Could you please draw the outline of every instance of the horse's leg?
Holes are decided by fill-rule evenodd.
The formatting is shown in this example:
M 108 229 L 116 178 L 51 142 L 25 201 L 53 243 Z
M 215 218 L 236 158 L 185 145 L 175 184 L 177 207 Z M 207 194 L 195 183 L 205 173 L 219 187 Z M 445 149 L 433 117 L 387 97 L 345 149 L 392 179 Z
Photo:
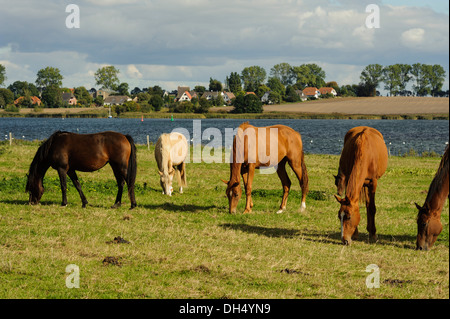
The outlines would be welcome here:
M 181 173 L 182 166 L 181 164 L 176 166 L 176 176 L 180 194 L 184 193 L 183 192 L 182 182 Z
M 249 173 L 249 169 L 248 165 L 242 165 L 241 168 L 241 174 L 243 181 L 245 193 L 247 194 L 247 189 Z M 250 199 L 250 208 L 254 207 L 253 206 L 253 203 L 251 197 Z
M 182 193 L 182 187 L 186 187 L 187 185 L 186 169 L 186 165 L 184 161 L 179 167 L 180 168 L 181 176 L 181 180 L 180 193 Z
M 71 179 L 80 196 L 82 203 L 82 208 L 85 208 L 88 203 L 88 202 L 83 192 L 82 193 L 81 185 L 78 179 L 78 177 L 75 171 L 73 170 L 69 170 L 67 173 L 67 174 Z
M 377 185 L 377 181 L 378 180 L 374 179 L 369 183 L 368 188 L 368 195 L 366 199 L 367 219 L 367 231 L 369 232 L 369 236 L 370 240 L 375 241 L 377 240 L 375 222 L 376 207 L 375 204 L 375 196 Z
M 279 178 L 280 178 L 282 184 L 283 190 L 282 202 L 281 203 L 280 208 L 277 212 L 277 214 L 283 213 L 285 211 L 288 197 L 291 185 L 291 181 L 288 176 L 285 165 L 286 165 L 286 159 L 283 159 L 278 165 L 277 173 Z
M 126 168 L 121 166 L 122 165 L 116 165 L 112 163 L 110 163 L 111 166 L 113 170 L 117 183 L 118 187 L 118 191 L 116 199 L 114 205 L 110 208 L 117 208 L 121 206 L 121 202 L 124 183 L 125 185 Z
M 246 171 L 242 176 L 244 180 L 245 191 L 246 195 L 246 206 L 244 211 L 244 215 L 246 213 L 250 213 L 252 210 L 253 204 L 251 196 L 252 188 L 252 184 L 254 176 L 255 166 L 254 164 L 248 164 Z
M 67 193 L 66 195 L 67 189 L 67 178 L 66 173 L 67 175 L 67 170 L 61 167 L 60 166 L 57 170 L 59 177 L 60 181 L 60 185 L 62 193 L 62 201 L 61 206 L 67 206 Z
M 300 212 L 304 212 L 306 209 L 306 198 L 308 191 L 308 187 L 307 182 L 302 181 L 308 177 L 303 175 L 301 159 L 295 159 L 287 161 L 294 172 L 296 176 L 299 181 L 302 192 L 302 200 Z

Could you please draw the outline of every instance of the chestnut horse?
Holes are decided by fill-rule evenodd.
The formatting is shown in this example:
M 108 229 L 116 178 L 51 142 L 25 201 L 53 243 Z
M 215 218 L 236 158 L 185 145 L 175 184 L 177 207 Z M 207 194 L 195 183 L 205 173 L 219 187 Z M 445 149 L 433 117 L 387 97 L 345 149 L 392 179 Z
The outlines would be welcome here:
M 383 175 L 387 168 L 388 156 L 387 149 L 382 134 L 373 128 L 363 126 L 361 127 L 356 127 L 348 131 L 344 140 L 344 146 L 341 154 L 338 175 L 335 182 L 338 186 L 338 192 L 345 190 L 345 198 L 341 198 L 336 195 L 335 196 L 341 206 L 338 214 L 341 224 L 341 238 L 343 243 L 347 245 L 351 243 L 352 239 L 356 239 L 358 235 L 358 225 L 360 220 L 359 203 L 360 200 L 366 203 L 367 217 L 367 229 L 372 240 L 376 240 L 375 213 L 376 215 L 375 196 L 378 179 Z
M 421 250 L 428 250 L 432 247 L 443 228 L 441 221 L 441 212 L 449 194 L 449 147 L 448 145 L 442 158 L 438 169 L 429 187 L 428 193 L 423 207 L 422 207 L 416 203 L 415 204 L 419 211 L 417 219 L 418 233 L 416 243 L 416 249 Z
M 177 132 L 173 132 L 169 134 L 162 134 L 158 139 L 155 148 L 155 157 L 157 164 L 160 177 L 160 184 L 164 194 L 171 196 L 173 191 L 172 183 L 174 174 L 176 174 L 180 194 L 184 193 L 182 188 L 187 186 L 186 169 L 185 161 L 187 156 L 189 155 L 188 150 L 188 146 L 186 138 L 183 134 Z
M 44 192 L 43 178 L 50 166 L 58 172 L 62 194 L 62 207 L 67 205 L 66 190 L 67 192 L 66 174 L 70 177 L 81 198 L 83 209 L 88 203 L 83 193 L 77 175 L 75 171 L 92 172 L 100 169 L 109 163 L 113 170 L 118 186 L 118 191 L 115 203 L 112 208 L 120 207 L 124 183 L 126 182 L 128 187 L 128 193 L 131 203 L 131 209 L 136 207 L 134 188 L 137 169 L 135 144 L 131 136 L 111 131 L 93 134 L 79 134 L 57 131 L 50 136 L 38 149 L 29 169 L 26 191 L 30 193 L 29 204 L 38 204 Z
M 242 175 L 246 197 L 246 205 L 244 213 L 250 213 L 253 206 L 253 202 L 251 196 L 252 186 L 255 170 L 266 167 L 276 167 L 276 171 L 281 181 L 283 189 L 283 193 L 281 205 L 277 213 L 281 213 L 286 209 L 286 205 L 291 183 L 285 168 L 286 162 L 290 165 L 299 180 L 302 192 L 302 197 L 301 212 L 307 208 L 305 202 L 308 191 L 308 176 L 305 163 L 301 135 L 291 128 L 283 125 L 277 125 L 266 127 L 255 127 L 245 122 L 239 126 L 237 133 L 233 141 L 232 155 L 230 165 L 230 176 L 229 181 L 221 180 L 227 184 L 226 194 L 229 202 L 229 213 L 235 213 L 242 191 L 240 185 L 240 179 Z

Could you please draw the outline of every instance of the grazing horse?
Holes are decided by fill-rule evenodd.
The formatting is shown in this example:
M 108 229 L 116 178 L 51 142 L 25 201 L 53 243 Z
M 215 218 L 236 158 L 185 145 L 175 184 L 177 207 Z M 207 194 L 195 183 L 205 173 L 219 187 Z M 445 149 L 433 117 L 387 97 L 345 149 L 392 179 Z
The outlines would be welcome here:
M 336 195 L 335 196 L 341 206 L 338 214 L 341 224 L 341 238 L 343 243 L 347 245 L 351 243 L 352 239 L 356 239 L 358 235 L 358 225 L 360 220 L 359 203 L 360 200 L 366 203 L 367 217 L 367 229 L 372 240 L 376 240 L 375 213 L 376 215 L 375 196 L 378 179 L 383 175 L 387 168 L 388 156 L 387 149 L 382 134 L 373 128 L 363 126 L 361 127 L 356 127 L 348 131 L 344 140 L 344 146 L 341 154 L 338 175 L 335 182 L 338 186 L 338 192 L 345 190 L 345 198 L 341 198 Z
M 266 127 L 255 127 L 245 122 L 239 126 L 236 136 L 234 137 L 230 167 L 230 176 L 229 181 L 222 180 L 227 186 L 226 193 L 229 203 L 229 213 L 234 214 L 236 210 L 242 191 L 240 185 L 240 179 L 242 175 L 246 197 L 246 205 L 244 213 L 250 213 L 253 206 L 253 202 L 251 198 L 252 185 L 255 169 L 267 167 L 275 167 L 282 184 L 283 190 L 282 202 L 277 213 L 281 213 L 286 209 L 286 205 L 291 183 L 285 168 L 286 162 L 290 165 L 299 180 L 302 192 L 302 197 L 301 212 L 307 208 L 305 202 L 308 191 L 308 176 L 305 163 L 301 135 L 291 128 L 283 125 L 277 125 Z
M 172 183 L 173 177 L 176 173 L 180 193 L 183 193 L 183 187 L 186 187 L 187 183 L 186 176 L 186 168 L 185 161 L 188 154 L 188 146 L 187 141 L 184 135 L 176 132 L 173 132 L 169 134 L 163 134 L 158 138 L 155 149 L 155 158 L 158 166 L 160 178 L 160 184 L 163 190 L 163 194 L 172 195 L 173 190 Z
M 443 228 L 441 221 L 441 212 L 449 194 L 449 146 L 447 146 L 437 171 L 429 187 L 428 193 L 423 207 L 422 207 L 416 203 L 415 204 L 419 211 L 417 219 L 418 233 L 416 243 L 416 250 L 426 250 L 431 249 L 438 236 L 441 232 Z
M 38 204 L 44 192 L 43 179 L 50 166 L 58 172 L 62 194 L 62 207 L 67 205 L 66 190 L 67 192 L 66 174 L 70 177 L 82 200 L 82 207 L 86 208 L 87 200 L 83 193 L 77 175 L 75 171 L 92 172 L 100 169 L 109 163 L 113 170 L 118 186 L 118 191 L 115 203 L 112 208 L 120 207 L 124 183 L 126 182 L 128 187 L 128 193 L 131 203 L 131 209 L 136 206 L 134 190 L 137 167 L 136 156 L 136 147 L 131 136 L 111 131 L 93 134 L 79 134 L 57 131 L 50 136 L 38 149 L 29 169 L 26 191 L 30 193 L 29 204 Z

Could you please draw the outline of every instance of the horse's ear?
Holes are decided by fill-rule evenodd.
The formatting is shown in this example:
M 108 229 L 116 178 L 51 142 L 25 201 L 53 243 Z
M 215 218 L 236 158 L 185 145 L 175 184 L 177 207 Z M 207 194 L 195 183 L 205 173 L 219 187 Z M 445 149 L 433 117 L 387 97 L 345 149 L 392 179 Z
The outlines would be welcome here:
M 160 176 L 163 176 L 163 172 L 159 171 L 158 172 Z
M 423 209 L 422 208 L 419 204 L 415 203 L 414 203 L 417 209 L 419 210 Z
M 348 205 L 349 201 L 347 197 L 343 198 L 341 198 L 337 195 L 334 195 L 336 199 L 339 203 L 344 205 L 345 204 L 347 203 Z
M 221 180 L 222 182 L 228 185 L 229 182 L 222 179 Z

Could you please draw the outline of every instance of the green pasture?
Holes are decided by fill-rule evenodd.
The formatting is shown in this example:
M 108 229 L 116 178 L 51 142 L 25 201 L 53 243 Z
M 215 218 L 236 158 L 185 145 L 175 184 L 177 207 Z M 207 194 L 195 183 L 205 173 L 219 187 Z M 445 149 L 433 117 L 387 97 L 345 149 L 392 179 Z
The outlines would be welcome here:
M 349 247 L 341 245 L 337 203 L 333 196 L 335 189 L 333 176 L 337 171 L 339 156 L 305 154 L 305 158 L 310 180 L 306 212 L 300 213 L 301 196 L 299 184 L 289 167 L 288 172 L 293 182 L 286 213 L 276 215 L 281 199 L 281 184 L 276 174 L 255 174 L 253 194 L 253 214 L 242 215 L 246 199 L 241 199 L 236 215 L 228 215 L 228 204 L 222 179 L 229 179 L 229 166 L 224 163 L 187 163 L 188 186 L 181 195 L 175 182 L 173 197 L 162 196 L 153 150 L 138 145 L 138 170 L 136 190 L 137 208 L 129 211 L 130 204 L 125 191 L 122 208 L 109 209 L 114 202 L 117 189 L 110 166 L 93 173 L 78 173 L 89 204 L 86 209 L 81 209 L 81 200 L 69 179 L 68 207 L 60 208 L 61 194 L 57 172 L 50 169 L 44 179 L 45 192 L 39 206 L 29 206 L 25 188 L 27 170 L 40 143 L 17 141 L 12 145 L 0 143 L 0 298 L 192 298 L 207 299 L 232 298 L 285 299 L 380 298 L 384 299 L 449 298 L 449 207 L 447 201 L 442 214 L 444 229 L 432 250 L 427 252 L 415 251 L 416 223 L 415 201 L 423 205 L 427 190 L 440 162 L 440 157 L 390 157 L 387 172 L 378 182 L 376 223 L 379 241 L 370 244 L 366 228 L 365 208 L 361 208 L 360 238 Z M 365 270 L 370 265 L 377 265 L 379 270 L 379 288 L 368 288 L 365 281 L 372 273 Z M 79 269 L 79 289 L 66 287 L 72 273 L 65 270 L 68 265 L 77 265 Z M 113 241 L 119 236 L 126 242 Z

